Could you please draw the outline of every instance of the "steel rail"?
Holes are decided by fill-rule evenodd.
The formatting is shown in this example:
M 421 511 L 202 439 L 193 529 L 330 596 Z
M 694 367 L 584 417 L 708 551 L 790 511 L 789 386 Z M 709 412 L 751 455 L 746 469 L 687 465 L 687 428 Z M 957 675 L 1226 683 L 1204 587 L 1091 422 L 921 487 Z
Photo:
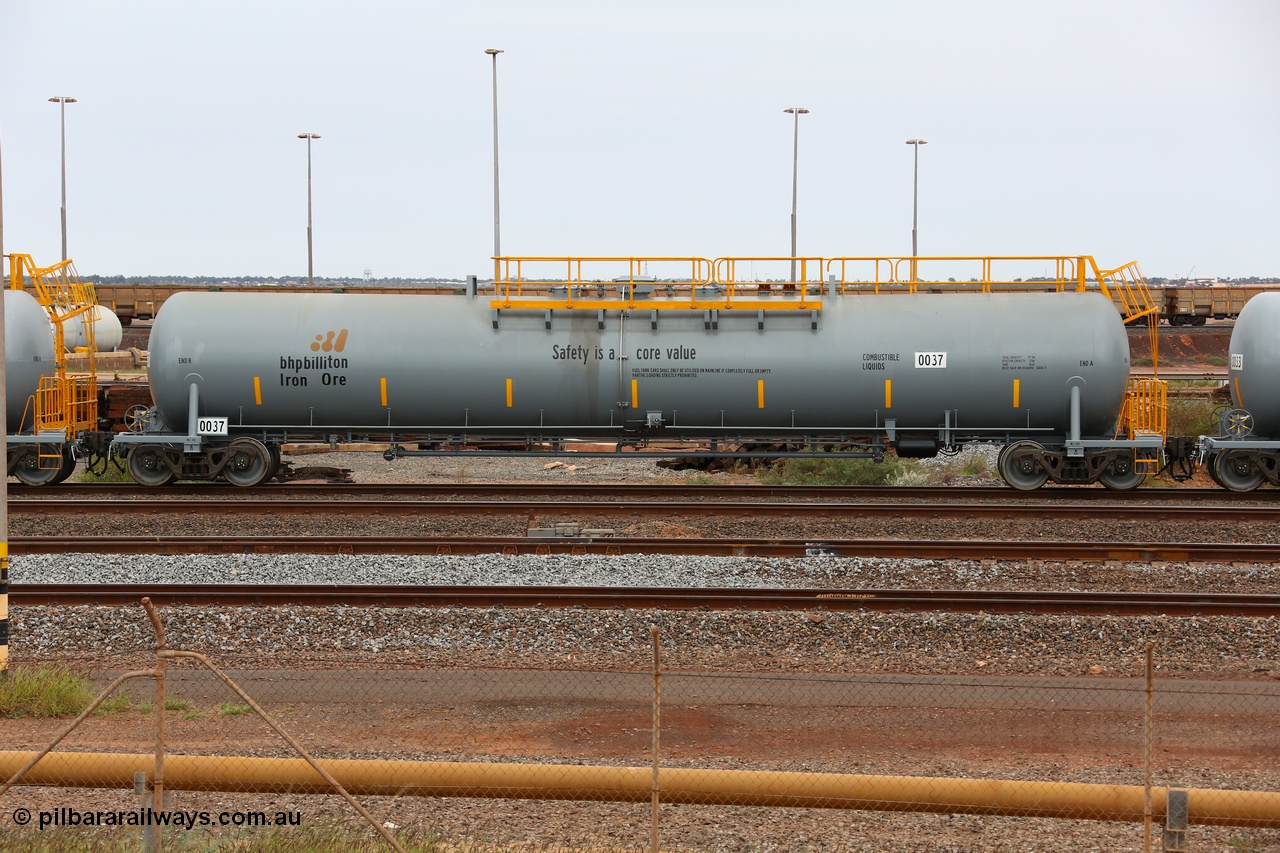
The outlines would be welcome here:
M 1280 595 L 1257 594 L 904 589 L 722 588 L 533 586 L 313 585 L 216 584 L 212 585 L 17 584 L 10 587 L 11 598 L 21 606 L 122 606 L 137 603 L 144 595 L 160 606 L 350 606 L 357 607 L 586 608 L 845 611 L 862 610 L 935 610 L 1001 613 L 1076 613 L 1132 615 L 1221 616 L 1273 617 L 1280 615 Z
M 155 515 L 356 515 L 544 516 L 612 516 L 715 517 L 734 516 L 808 518 L 844 518 L 929 517 L 939 519 L 1017 519 L 1021 518 L 1094 519 L 1215 523 L 1280 522 L 1280 503 L 1242 506 L 1158 505 L 1049 505 L 1012 502 L 992 503 L 897 503 L 710 500 L 696 501 L 668 500 L 563 501 L 545 500 L 338 500 L 285 498 L 228 500 L 212 498 L 163 498 L 123 500 L 87 499 L 26 499 L 10 504 L 11 515 L 69 515 L 90 516 L 150 514 Z
M 14 505 L 29 500 L 96 499 L 141 499 L 195 497 L 244 500 L 296 497 L 318 498 L 388 496 L 428 499 L 539 497 L 557 496 L 605 501 L 632 500 L 651 497 L 691 499 L 782 500 L 845 501 L 849 500 L 934 501 L 940 502 L 1000 500 L 1022 503 L 1073 502 L 1121 504 L 1144 503 L 1265 503 L 1280 506 L 1280 489 L 1264 488 L 1242 494 L 1219 489 L 1176 488 L 1168 489 L 1141 488 L 1130 492 L 1118 492 L 1099 487 L 1046 487 L 1029 493 L 1017 492 L 1007 487 L 919 487 L 690 484 L 675 482 L 611 484 L 607 483 L 403 483 L 381 484 L 311 482 L 305 483 L 266 484 L 250 490 L 223 483 L 179 484 L 158 489 L 121 483 L 79 483 L 40 488 L 10 483 L 9 494 Z
M 195 554 L 300 553 L 324 555 L 380 554 L 415 555 L 474 554 L 535 555 L 560 554 L 668 554 L 717 556 L 796 557 L 874 557 L 931 559 L 1170 562 L 1280 562 L 1280 545 L 1240 543 L 1186 543 L 843 539 L 839 540 L 582 537 L 337 536 L 10 536 L 10 555 L 86 553 L 190 555 Z

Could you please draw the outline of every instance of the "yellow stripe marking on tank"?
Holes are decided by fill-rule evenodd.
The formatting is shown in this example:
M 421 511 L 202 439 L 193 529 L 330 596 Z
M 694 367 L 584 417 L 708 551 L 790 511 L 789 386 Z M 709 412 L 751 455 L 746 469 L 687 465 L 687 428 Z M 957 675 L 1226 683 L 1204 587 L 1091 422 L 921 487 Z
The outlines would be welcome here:
M 1234 377 L 1236 397 L 1239 407 L 1244 408 L 1244 402 L 1239 386 L 1238 376 Z
M 1013 379 L 1013 408 L 1019 408 L 1020 400 L 1020 379 Z
M 758 408 L 762 409 L 765 407 L 765 403 L 764 380 L 757 380 L 757 402 Z
M 513 379 L 507 378 L 505 382 L 505 399 L 507 407 L 513 407 Z
M 892 408 L 892 389 L 891 380 L 886 379 L 884 385 L 884 390 L 885 408 L 888 409 Z
M 638 380 L 633 379 L 631 382 L 631 408 L 638 408 Z
M 258 405 L 262 405 L 261 384 L 260 377 L 256 375 L 253 379 L 255 402 Z
M 387 396 L 387 379 L 384 377 L 380 377 L 380 384 L 381 406 L 386 407 L 388 403 Z

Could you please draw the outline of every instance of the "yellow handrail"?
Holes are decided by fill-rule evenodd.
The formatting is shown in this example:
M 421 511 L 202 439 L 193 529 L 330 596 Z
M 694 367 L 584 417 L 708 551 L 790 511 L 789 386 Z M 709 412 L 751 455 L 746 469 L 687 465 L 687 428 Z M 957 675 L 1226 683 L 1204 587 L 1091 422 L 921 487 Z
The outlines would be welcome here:
M 1088 286 L 1087 269 L 1094 264 L 1090 256 L 1040 255 L 1000 256 L 970 255 L 943 256 L 843 256 L 826 259 L 826 271 L 834 276 L 841 292 L 871 291 L 878 294 L 883 287 L 893 293 L 943 290 L 991 292 L 997 290 L 1022 290 L 1085 291 Z M 1025 274 L 1035 266 L 1051 264 L 1054 272 L 1042 267 L 1043 275 L 1014 277 L 1009 267 L 1017 264 Z M 943 266 L 947 275 L 928 276 L 926 271 Z
M 1155 330 L 1159 311 L 1135 262 L 1103 272 L 1090 255 L 953 255 L 945 256 L 841 256 L 837 257 L 737 256 L 716 258 L 660 256 L 496 256 L 493 308 L 578 309 L 646 309 L 794 310 L 798 308 L 821 310 L 823 293 L 831 282 L 838 293 L 1000 292 L 1011 291 L 1100 292 L 1115 303 L 1126 324 L 1146 319 L 1152 339 L 1153 364 L 1157 366 Z M 781 278 L 758 278 L 754 264 L 791 265 Z M 650 262 L 665 268 L 657 276 L 647 275 Z M 776 286 L 787 299 L 770 299 Z M 598 271 L 611 265 L 612 274 Z

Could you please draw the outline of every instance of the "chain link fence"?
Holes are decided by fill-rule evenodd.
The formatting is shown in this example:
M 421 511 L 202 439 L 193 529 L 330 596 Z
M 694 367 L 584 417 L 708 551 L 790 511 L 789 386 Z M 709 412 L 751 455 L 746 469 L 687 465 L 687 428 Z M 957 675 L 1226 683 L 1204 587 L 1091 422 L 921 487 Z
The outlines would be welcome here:
M 1135 676 L 931 675 L 927 658 L 912 672 L 822 671 L 822 660 L 752 671 L 725 667 L 667 668 L 680 649 L 654 628 L 650 648 L 637 648 L 632 666 L 586 667 L 567 656 L 554 665 L 456 669 L 328 659 L 311 667 L 259 665 L 222 670 L 216 649 L 173 650 L 138 657 L 135 671 L 75 727 L 69 727 L 80 707 L 49 717 L 18 709 L 1 721 L 0 777 L 12 779 L 64 731 L 67 735 L 0 797 L 0 840 L 83 833 L 137 839 L 143 846 L 190 850 L 335 826 L 363 841 L 441 850 L 1049 850 L 1280 849 L 1280 682 L 1273 678 L 1223 681 L 1158 678 L 1144 659 L 1134 660 Z M 68 661 L 29 652 L 17 642 L 6 681 Z M 125 674 L 115 668 L 89 667 L 93 693 Z M 324 611 L 299 611 L 299 632 L 322 631 Z M 463 847 L 421 847 L 444 839 Z

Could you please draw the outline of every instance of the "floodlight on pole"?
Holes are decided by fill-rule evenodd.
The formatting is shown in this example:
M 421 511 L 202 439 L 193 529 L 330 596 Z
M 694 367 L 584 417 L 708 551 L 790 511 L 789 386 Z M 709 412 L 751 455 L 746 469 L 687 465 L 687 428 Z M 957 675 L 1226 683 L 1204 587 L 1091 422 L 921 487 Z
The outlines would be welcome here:
M 313 239 L 312 216 L 312 157 L 311 146 L 312 140 L 321 138 L 318 134 L 310 133 L 298 133 L 298 138 L 307 140 L 307 242 L 308 264 L 308 285 L 313 287 Z
M 918 257 L 918 244 L 917 240 L 918 230 L 918 180 L 919 146 L 927 144 L 927 140 L 919 139 L 908 139 L 905 144 L 913 146 L 914 152 L 913 203 L 912 250 L 912 277 L 915 281 L 915 262 L 914 258 Z
M 808 109 L 795 107 L 784 109 L 785 113 L 794 114 L 793 163 L 793 184 L 791 218 L 791 271 L 790 278 L 793 283 L 796 279 L 797 231 L 798 162 L 798 126 L 799 116 L 810 113 Z
M 492 102 L 493 124 L 494 220 L 494 258 L 500 257 L 501 253 L 500 244 L 500 207 L 499 184 L 498 109 L 497 62 L 497 56 L 505 51 L 488 47 L 484 52 L 492 57 Z
M 61 128 L 61 250 L 61 259 L 65 260 L 68 254 L 67 245 L 66 175 L 65 105 L 69 103 L 76 103 L 76 98 L 67 96 L 56 96 L 48 99 L 49 101 L 60 105 Z

